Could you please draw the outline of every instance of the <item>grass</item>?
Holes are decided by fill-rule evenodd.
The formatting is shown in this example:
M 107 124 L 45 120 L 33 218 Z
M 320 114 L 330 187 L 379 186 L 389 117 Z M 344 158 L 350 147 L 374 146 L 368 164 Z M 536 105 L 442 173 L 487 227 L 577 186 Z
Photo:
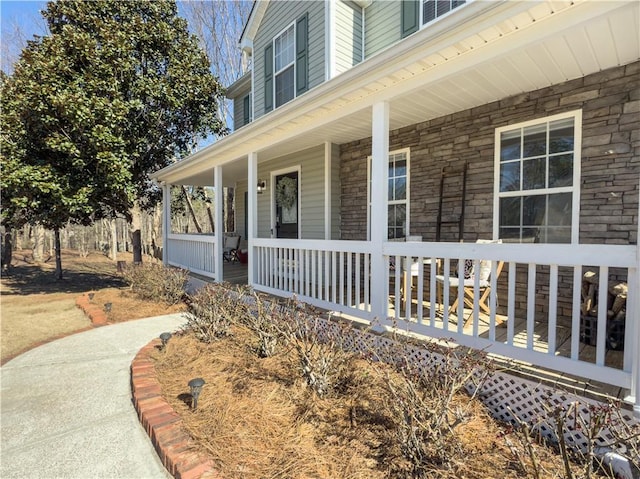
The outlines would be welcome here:
M 3 273 L 0 283 L 0 360 L 2 364 L 19 354 L 45 342 L 91 327 L 90 321 L 75 304 L 76 297 L 91 290 L 95 292 L 94 303 L 99 304 L 112 303 L 112 312 L 108 314 L 108 321 L 117 322 L 172 313 L 180 310 L 181 306 L 169 307 L 160 303 L 140 300 L 130 291 L 116 271 L 116 264 L 103 255 L 96 253 L 83 257 L 73 251 L 63 251 L 62 262 L 64 279 L 60 281 L 55 280 L 53 259 L 39 264 L 33 262 L 30 250 L 21 250 L 14 253 L 10 274 Z M 131 262 L 132 254 L 120 253 L 117 260 Z

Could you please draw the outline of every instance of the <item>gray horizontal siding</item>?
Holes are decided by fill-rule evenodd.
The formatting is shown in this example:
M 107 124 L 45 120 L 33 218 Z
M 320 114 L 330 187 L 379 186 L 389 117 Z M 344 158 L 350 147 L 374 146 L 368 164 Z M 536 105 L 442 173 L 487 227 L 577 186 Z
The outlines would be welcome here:
M 279 0 L 270 2 L 254 40 L 253 64 L 255 85 L 254 90 L 254 120 L 264 115 L 264 48 L 272 42 L 274 37 L 280 33 L 298 18 L 308 12 L 309 17 L 308 26 L 309 45 L 308 49 L 309 61 L 309 89 L 325 81 L 325 5 L 323 1 L 293 1 Z
M 336 69 L 337 73 L 342 73 L 362 61 L 362 10 L 351 2 L 338 1 L 336 4 Z
M 374 0 L 371 5 L 365 9 L 365 59 L 369 57 L 391 45 L 401 39 L 401 1 L 396 1 Z
M 319 146 L 262 163 L 258 164 L 258 179 L 267 179 L 268 184 L 267 189 L 264 193 L 258 196 L 258 236 L 268 238 L 271 234 L 271 217 L 273 197 L 273 183 L 272 172 L 300 166 L 300 216 L 302 235 L 302 239 L 324 239 L 324 145 Z

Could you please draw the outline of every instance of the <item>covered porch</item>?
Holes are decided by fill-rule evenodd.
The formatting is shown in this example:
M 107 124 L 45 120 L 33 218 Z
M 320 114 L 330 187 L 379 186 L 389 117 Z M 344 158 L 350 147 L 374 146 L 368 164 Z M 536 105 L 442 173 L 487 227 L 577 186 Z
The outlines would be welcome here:
M 558 15 L 561 10 L 550 4 L 474 2 L 464 9 L 479 33 L 456 27 L 457 16 L 443 20 L 441 32 L 420 31 L 397 47 L 383 52 L 178 163 L 156 174 L 164 184 L 166 208 L 170 184 L 215 185 L 233 184 L 247 193 L 236 196 L 239 206 L 248 250 L 247 283 L 256 289 L 279 296 L 293 295 L 320 308 L 385 329 L 397 324 L 411 333 L 437 338 L 452 338 L 459 344 L 479 348 L 521 364 L 564 374 L 569 373 L 619 389 L 640 416 L 640 291 L 640 252 L 638 244 L 581 244 L 576 234 L 571 244 L 462 243 L 450 241 L 388 241 L 388 199 L 390 136 L 411 130 L 413 125 L 440 118 L 445 126 L 432 136 L 435 143 L 445 128 L 456 130 L 456 124 L 446 124 L 456 112 L 481 113 L 483 106 L 504 98 L 516 110 L 521 103 L 526 111 L 529 92 L 639 58 L 637 42 L 610 32 L 632 31 L 627 20 L 637 14 L 637 5 L 590 2 L 563 5 L 570 14 Z M 172 234 L 166 223 L 165 260 L 217 281 L 224 281 L 222 199 L 216 188 L 216 233 L 210 237 Z M 368 235 L 362 239 L 349 239 L 335 218 L 353 210 L 344 189 L 333 189 L 347 178 L 335 165 L 342 162 L 341 146 L 357 144 L 370 152 L 370 167 L 356 188 L 366 207 L 358 213 Z M 275 177 L 300 165 L 297 211 L 302 219 L 296 237 L 278 239 L 274 193 Z M 608 284 L 610 280 L 627 283 L 626 322 L 617 330 L 618 344 L 612 349 Z M 464 268 L 455 268 L 466 261 L 490 263 L 488 314 L 480 306 L 485 287 L 477 275 L 470 287 L 473 295 L 465 308 L 465 288 L 452 287 L 453 283 L 465 284 Z M 596 315 L 587 320 L 583 310 L 582 279 L 588 268 L 598 273 Z M 575 55 L 568 45 L 581 43 L 585 30 L 606 39 L 615 56 L 600 51 L 602 44 L 588 44 L 597 65 L 584 56 Z M 422 153 L 425 165 L 434 157 L 460 160 L 451 150 L 435 149 Z M 407 269 L 395 265 L 421 264 L 409 287 L 403 276 Z M 466 159 L 472 162 L 494 143 L 482 141 L 470 146 L 479 152 Z M 494 231 L 487 239 L 501 239 L 495 223 L 484 230 Z M 594 147 L 591 156 L 601 158 L 605 153 Z M 496 274 L 499 263 L 505 264 L 501 275 Z M 305 165 L 316 169 L 310 177 Z M 449 309 L 457 297 L 457 308 Z

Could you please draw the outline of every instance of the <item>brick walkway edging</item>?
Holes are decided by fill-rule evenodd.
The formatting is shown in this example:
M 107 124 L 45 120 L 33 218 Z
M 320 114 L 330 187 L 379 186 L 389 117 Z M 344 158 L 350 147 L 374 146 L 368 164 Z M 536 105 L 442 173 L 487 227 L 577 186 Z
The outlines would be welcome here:
M 96 304 L 91 302 L 89 298 L 89 293 L 85 293 L 80 296 L 76 298 L 76 306 L 83 310 L 85 314 L 90 318 L 92 325 L 106 325 L 108 321 L 106 313 L 100 306 Z
M 193 451 L 192 438 L 183 430 L 181 418 L 161 395 L 161 387 L 156 375 L 155 367 L 150 355 L 162 342 L 158 339 L 154 339 L 137 353 L 131 365 L 131 386 L 134 405 L 142 425 L 146 431 L 164 466 L 177 479 L 223 479 L 215 469 L 212 460 Z

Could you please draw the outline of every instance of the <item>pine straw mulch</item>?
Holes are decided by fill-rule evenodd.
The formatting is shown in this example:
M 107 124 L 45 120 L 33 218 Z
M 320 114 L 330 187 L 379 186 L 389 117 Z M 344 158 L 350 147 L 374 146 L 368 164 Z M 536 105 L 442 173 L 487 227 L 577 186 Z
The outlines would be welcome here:
M 107 321 L 111 323 L 117 323 L 126 321 L 182 312 L 186 310 L 186 305 L 182 302 L 174 305 L 170 305 L 161 301 L 143 300 L 127 286 L 118 288 L 105 288 L 95 291 L 94 296 L 91 302 L 103 306 L 107 303 L 112 303 L 111 311 L 107 313 Z
M 307 478 L 394 479 L 411 477 L 410 469 L 393 439 L 393 420 L 385 401 L 380 372 L 364 360 L 354 358 L 350 369 L 354 372 L 335 397 L 320 398 L 311 393 L 297 372 L 297 365 L 285 353 L 261 360 L 251 349 L 251 333 L 235 326 L 233 336 L 206 345 L 187 333 L 174 335 L 164 351 L 155 351 L 156 370 L 166 399 L 183 420 L 185 428 L 194 439 L 199 450 L 208 453 L 225 479 Z M 428 477 L 478 479 L 531 477 L 519 468 L 503 437 L 506 428 L 492 419 L 480 402 L 474 400 L 470 407 L 470 418 L 456 429 L 465 453 L 452 459 L 451 464 L 434 469 Z M 551 449 L 534 445 L 539 463 L 546 472 L 541 477 L 548 478 L 561 477 L 562 461 Z M 206 383 L 199 399 L 197 412 L 190 410 L 191 398 L 187 384 L 193 377 L 202 377 Z M 468 403 L 469 398 L 460 395 L 459 404 Z

